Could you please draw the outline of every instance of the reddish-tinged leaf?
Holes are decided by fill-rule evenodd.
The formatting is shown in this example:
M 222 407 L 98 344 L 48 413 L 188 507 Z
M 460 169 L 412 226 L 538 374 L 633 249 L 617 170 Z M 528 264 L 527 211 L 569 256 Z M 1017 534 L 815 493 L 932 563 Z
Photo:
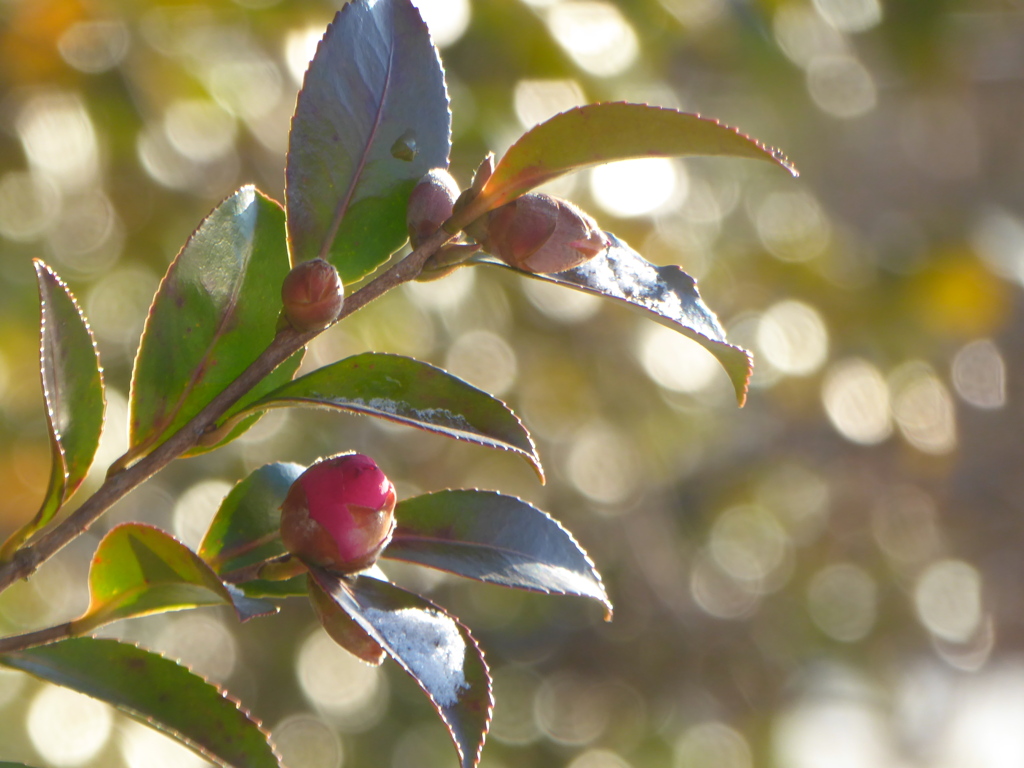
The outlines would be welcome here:
M 0 655 L 0 664 L 29 673 L 40 679 L 75 690 L 112 705 L 137 720 L 174 738 L 206 759 L 228 768 L 281 768 L 280 761 L 259 723 L 220 689 L 172 660 L 130 644 L 108 639 L 78 637 L 39 647 Z
M 407 0 L 347 3 L 328 28 L 306 73 L 292 123 L 286 173 L 286 197 L 289 242 L 293 263 L 319 257 L 333 262 L 346 286 L 371 272 L 405 241 L 405 204 L 417 180 L 432 167 L 447 167 L 450 144 L 450 115 L 443 68 L 417 9 Z
M 612 608 L 601 579 L 592 561 L 567 530 L 545 513 L 521 499 L 488 491 L 468 490 L 447 490 L 408 499 L 399 503 L 395 511 L 397 527 L 383 557 L 407 561 L 495 584 L 547 593 L 577 595 L 594 599 L 604 605 L 609 619 Z
M 656 266 L 645 260 L 626 243 L 610 233 L 606 233 L 611 243 L 605 252 L 579 267 L 555 274 L 519 273 L 529 277 L 613 299 L 648 313 L 658 322 L 685 335 L 707 349 L 721 363 L 733 384 L 739 404 L 744 404 L 752 368 L 752 358 L 748 351 L 728 343 L 725 333 L 714 313 L 705 305 L 698 291 L 695 280 L 676 265 Z M 497 259 L 484 262 L 511 269 Z
M 202 223 L 170 266 L 156 294 L 147 319 L 133 373 L 130 400 L 130 441 L 134 458 L 146 454 L 191 419 L 259 356 L 274 338 L 281 305 L 280 288 L 290 268 L 285 245 L 284 215 L 279 205 L 247 185 L 219 205 Z M 227 411 L 228 418 L 250 403 L 290 379 L 301 361 L 301 353 L 296 353 Z M 256 421 L 256 416 L 239 422 L 215 444 L 220 445 L 240 435 Z M 191 451 L 192 455 L 214 448 L 209 444 Z
M 125 523 L 112 529 L 98 545 L 89 573 L 90 606 L 84 615 L 72 622 L 72 634 L 81 634 L 113 621 L 121 619 L 203 606 L 228 604 L 234 607 L 241 620 L 276 612 L 276 606 L 246 597 L 237 590 L 230 590 L 196 554 L 159 528 L 138 523 Z
M 40 369 L 50 435 L 52 460 L 50 477 L 43 503 L 33 519 L 11 537 L 0 552 L 0 560 L 6 559 L 33 533 L 46 525 L 83 482 L 95 456 L 102 430 L 105 405 L 103 381 L 98 354 L 90 328 L 69 289 L 49 267 L 37 259 L 35 265 L 41 306 Z
M 307 587 L 310 600 L 321 624 L 330 637 L 340 646 L 367 663 L 376 666 L 381 664 L 386 656 L 385 652 L 376 641 L 367 634 L 319 585 L 312 575 L 307 574 Z
M 434 366 L 403 356 L 379 353 L 363 353 L 324 367 L 286 384 L 249 406 L 250 412 L 273 407 L 306 406 L 329 408 L 371 415 L 485 446 L 514 452 L 528 460 L 543 482 L 543 471 L 532 439 L 520 420 L 502 401 Z
M 715 120 L 684 112 L 654 106 L 618 102 L 590 104 L 563 112 L 532 128 L 517 140 L 500 160 L 478 196 L 457 219 L 462 225 L 550 180 L 579 169 L 622 159 L 658 156 L 716 155 L 758 159 L 774 162 L 796 175 L 796 170 L 783 154 Z
M 310 573 L 321 589 L 339 606 L 416 681 L 428 696 L 448 728 L 458 752 L 461 768 L 476 768 L 489 724 L 493 704 L 489 671 L 476 641 L 462 624 L 430 601 L 401 589 L 388 582 L 365 576 L 345 578 L 316 568 Z

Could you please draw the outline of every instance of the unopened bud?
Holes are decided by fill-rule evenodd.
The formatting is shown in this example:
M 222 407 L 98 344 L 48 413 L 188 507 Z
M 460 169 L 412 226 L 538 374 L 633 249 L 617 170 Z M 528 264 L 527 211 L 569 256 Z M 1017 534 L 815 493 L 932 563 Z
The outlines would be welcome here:
M 530 193 L 494 210 L 483 220 L 479 220 L 467 229 L 488 252 L 498 257 L 511 266 L 534 273 L 555 273 L 574 268 L 592 259 L 607 248 L 609 241 L 592 218 L 570 202 L 541 193 Z
M 356 572 L 371 566 L 390 541 L 394 528 L 395 488 L 387 477 L 368 456 L 352 453 L 325 459 L 310 466 L 291 486 L 282 505 L 281 536 L 285 547 L 305 563 L 342 573 Z
M 411 244 L 415 248 L 425 239 L 438 230 L 445 221 L 451 217 L 454 204 L 459 194 L 459 188 L 452 176 L 444 169 L 434 168 L 422 177 L 413 190 L 408 201 L 406 222 Z
M 324 329 L 336 320 L 343 306 L 344 300 L 344 291 L 342 283 L 335 267 L 323 259 L 314 259 L 299 263 L 287 275 L 282 285 L 282 300 L 285 316 L 294 329 L 303 332 Z

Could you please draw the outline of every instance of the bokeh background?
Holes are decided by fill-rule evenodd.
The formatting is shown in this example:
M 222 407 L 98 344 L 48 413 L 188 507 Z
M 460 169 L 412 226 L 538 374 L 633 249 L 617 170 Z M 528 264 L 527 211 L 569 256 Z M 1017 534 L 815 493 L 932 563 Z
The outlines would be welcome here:
M 454 113 L 453 173 L 463 185 L 487 150 L 501 151 L 525 129 L 561 109 L 594 100 L 644 101 L 712 115 L 786 151 L 803 173 L 797 181 L 765 162 L 640 160 L 583 172 L 555 186 L 655 263 L 678 263 L 695 276 L 735 342 L 755 351 L 757 365 L 748 404 L 739 410 L 723 373 L 698 346 L 620 307 L 482 266 L 393 292 L 316 341 L 308 365 L 369 349 L 416 355 L 506 398 L 532 429 L 551 480 L 543 488 L 518 459 L 370 420 L 315 413 L 274 413 L 234 445 L 205 458 L 178 462 L 138 490 L 33 578 L 0 596 L 0 628 L 13 633 L 64 620 L 83 609 L 87 561 L 102 531 L 127 518 L 161 524 L 192 545 L 230 485 L 268 460 L 300 461 L 351 448 L 374 455 L 406 495 L 447 487 L 494 488 L 530 499 L 570 527 L 598 564 L 618 609 L 613 623 L 585 601 L 508 592 L 409 567 L 387 567 L 391 576 L 445 604 L 475 630 L 494 669 L 498 704 L 483 766 L 570 766 L 574 768 L 1020 768 L 1024 761 L 1024 475 L 1021 471 L 1024 241 L 1024 2 L 1006 0 L 419 0 L 446 63 Z M 95 331 L 106 371 L 109 423 L 99 458 L 103 467 L 124 450 L 126 383 L 144 314 L 163 271 L 202 216 L 244 182 L 281 199 L 288 123 L 305 66 L 337 3 L 301 1 L 0 0 L 0 533 L 34 513 L 50 468 L 37 369 L 37 304 L 30 258 L 45 258 L 75 291 Z M 181 658 L 240 697 L 274 734 L 291 768 L 455 766 L 445 731 L 418 689 L 392 663 L 371 670 L 333 646 L 298 599 L 278 617 L 239 626 L 227 612 L 203 610 L 124 623 L 109 632 Z M 100 703 L 0 670 L 0 757 L 44 766 L 196 767 L 204 762 Z

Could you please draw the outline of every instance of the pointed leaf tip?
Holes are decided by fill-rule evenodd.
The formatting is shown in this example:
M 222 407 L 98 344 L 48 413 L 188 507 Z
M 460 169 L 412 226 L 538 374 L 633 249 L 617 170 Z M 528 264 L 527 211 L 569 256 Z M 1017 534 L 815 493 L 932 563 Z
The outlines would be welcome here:
M 395 511 L 397 526 L 391 542 L 382 555 L 387 558 L 407 561 L 493 584 L 549 594 L 572 595 L 590 598 L 602 604 L 607 619 L 611 618 L 612 606 L 601 578 L 591 559 L 568 530 L 544 512 L 519 498 L 489 491 L 464 489 L 441 491 L 408 499 L 399 503 Z
M 36 274 L 40 303 L 40 372 L 51 445 L 51 472 L 43 502 L 34 517 L 10 537 L 0 550 L 0 561 L 8 559 L 26 539 L 49 523 L 85 480 L 96 454 L 104 424 L 105 402 L 104 380 L 98 352 L 91 329 L 72 292 L 54 271 L 40 259 L 34 259 L 33 264 Z
M 355 282 L 378 267 L 406 240 L 405 205 L 417 180 L 431 168 L 447 168 L 450 145 L 450 116 L 448 96 L 440 59 L 418 10 L 407 0 L 347 3 L 328 28 L 305 75 L 292 121 L 286 171 L 286 201 L 289 246 L 293 263 L 319 257 L 334 263 L 345 285 Z
M 424 598 L 372 577 L 362 576 L 345 578 L 319 569 L 311 569 L 311 575 L 321 589 L 412 677 L 427 695 L 448 729 L 459 756 L 461 768 L 476 768 L 490 723 L 493 704 L 490 673 L 478 644 L 467 628 L 441 608 Z
M 796 176 L 798 171 L 782 152 L 715 120 L 697 114 L 644 104 L 616 102 L 590 104 L 565 111 L 530 129 L 515 142 L 497 164 L 476 198 L 457 217 L 462 227 L 483 214 L 546 182 L 573 171 L 612 161 L 641 157 L 708 156 L 726 156 L 764 160 L 777 164 Z

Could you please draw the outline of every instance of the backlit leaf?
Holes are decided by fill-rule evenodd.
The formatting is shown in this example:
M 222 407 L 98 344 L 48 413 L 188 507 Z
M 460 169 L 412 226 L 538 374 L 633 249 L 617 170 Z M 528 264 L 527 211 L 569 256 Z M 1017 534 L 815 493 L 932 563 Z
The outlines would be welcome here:
M 459 220 L 464 224 L 542 184 L 567 173 L 590 166 L 631 158 L 712 155 L 759 159 L 774 162 L 796 175 L 796 170 L 783 154 L 715 120 L 675 110 L 647 105 L 617 102 L 592 104 L 574 108 L 553 117 L 529 130 L 514 143 L 500 160 L 478 196 Z
M 105 405 L 103 380 L 98 354 L 90 328 L 69 289 L 49 267 L 37 260 L 35 264 L 41 307 L 40 362 L 42 383 L 51 443 L 51 473 L 43 503 L 31 521 L 13 535 L 4 546 L 0 559 L 6 558 L 34 532 L 46 525 L 83 482 L 93 461 L 101 436 Z
M 284 215 L 279 205 L 247 185 L 219 205 L 202 223 L 170 266 L 156 294 L 147 319 L 133 373 L 130 400 L 130 440 L 134 457 L 144 455 L 191 419 L 245 369 L 273 340 L 281 307 L 280 287 L 290 268 L 285 245 Z M 296 353 L 229 409 L 228 416 L 244 409 L 245 405 L 290 379 L 301 361 L 301 353 Z M 226 443 L 255 423 L 257 416 L 239 422 L 215 444 Z M 215 447 L 208 445 L 189 452 L 193 455 Z
M 403 356 L 378 353 L 363 353 L 324 367 L 288 383 L 249 406 L 250 410 L 288 406 L 306 406 L 330 408 L 375 416 L 485 446 L 514 452 L 527 459 L 543 481 L 543 471 L 533 441 L 517 416 L 500 400 L 437 367 Z
M 399 503 L 395 511 L 397 525 L 391 542 L 383 553 L 384 557 L 412 562 L 495 584 L 547 593 L 577 595 L 595 599 L 604 605 L 610 619 L 611 605 L 600 577 L 589 557 L 567 530 L 541 510 L 517 498 L 487 491 L 469 490 L 447 490 L 408 499 Z
M 241 620 L 276 612 L 276 606 L 246 597 L 237 590 L 230 590 L 196 554 L 159 528 L 138 523 L 125 523 L 112 529 L 100 543 L 94 555 L 89 574 L 90 606 L 84 615 L 72 622 L 72 634 L 81 634 L 116 620 L 162 612 L 213 605 L 232 604 Z
M 746 350 L 728 343 L 725 332 L 714 313 L 707 307 L 700 296 L 695 280 L 676 265 L 656 266 L 645 260 L 626 243 L 610 233 L 606 233 L 611 243 L 605 252 L 579 267 L 555 274 L 519 273 L 529 277 L 613 299 L 649 313 L 658 322 L 685 335 L 707 349 L 723 366 L 733 384 L 739 404 L 744 404 L 752 368 L 752 357 Z M 496 259 L 484 262 L 512 269 Z
M 261 726 L 233 699 L 225 695 L 223 691 L 181 665 L 156 653 L 114 640 L 79 637 L 39 647 L 0 655 L 0 664 L 29 673 L 40 679 L 72 689 L 108 703 L 142 723 L 155 728 L 190 748 L 206 759 L 230 768 L 280 768 L 280 761 Z
M 401 589 L 388 582 L 365 576 L 346 578 L 315 568 L 310 573 L 323 591 L 333 600 L 416 681 L 428 696 L 447 726 L 458 751 L 462 768 L 472 768 L 477 765 L 489 723 L 493 704 L 489 671 L 477 643 L 464 626 L 440 608 L 424 598 Z
M 447 167 L 450 144 L 450 114 L 441 62 L 417 9 L 407 0 L 352 1 L 341 10 L 326 31 L 306 74 L 292 123 L 286 173 L 286 200 L 289 242 L 293 263 L 322 256 L 334 264 L 346 286 L 372 271 L 406 240 L 405 205 L 415 183 L 429 168 Z

